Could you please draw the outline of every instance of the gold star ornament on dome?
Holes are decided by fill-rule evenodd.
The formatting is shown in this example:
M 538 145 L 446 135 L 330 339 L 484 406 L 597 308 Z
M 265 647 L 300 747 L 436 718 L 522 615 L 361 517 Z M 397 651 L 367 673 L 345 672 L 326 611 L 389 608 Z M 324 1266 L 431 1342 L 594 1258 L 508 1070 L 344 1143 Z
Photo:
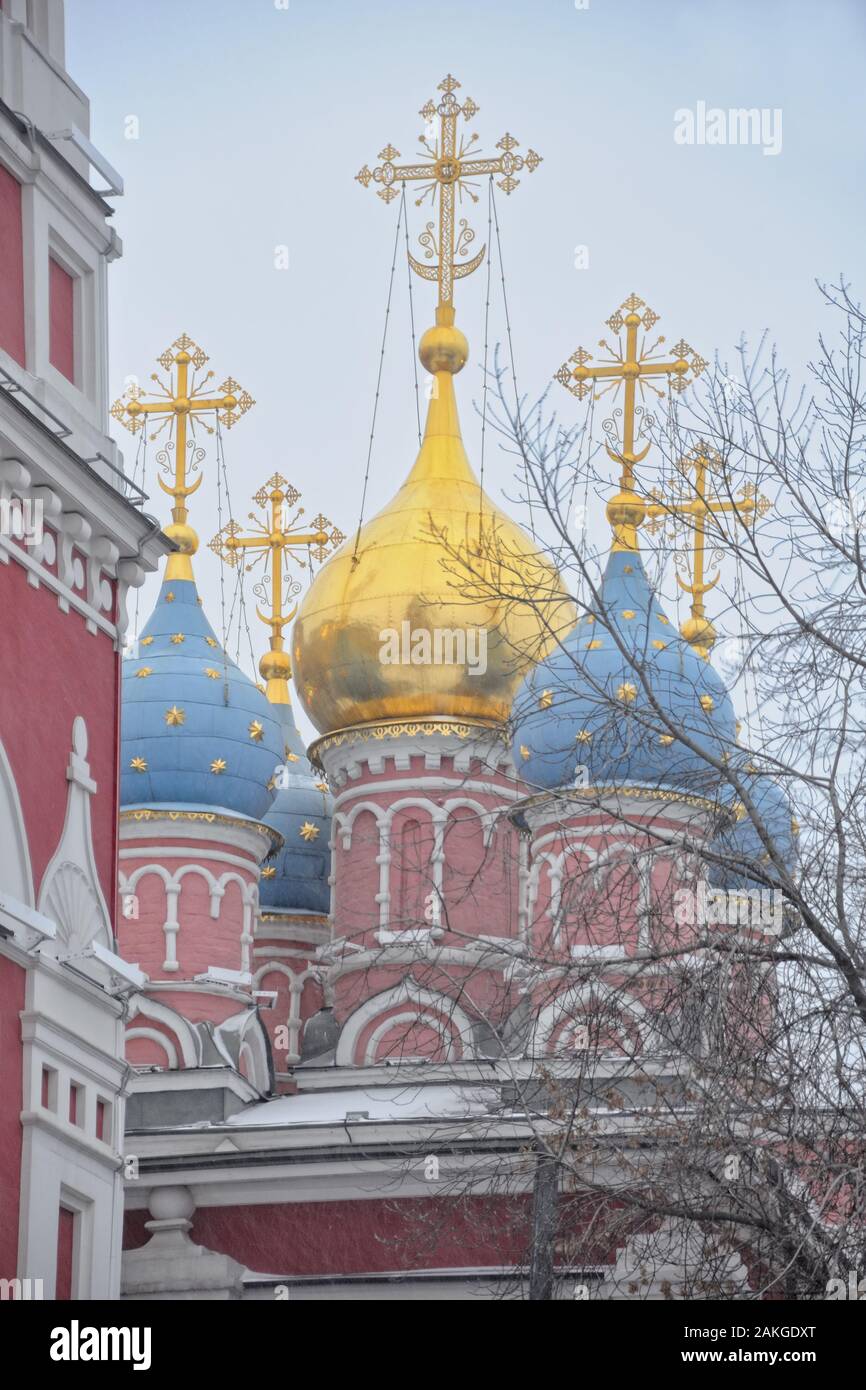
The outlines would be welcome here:
M 438 228 L 431 220 L 419 238 L 428 265 L 409 255 L 409 263 L 418 276 L 439 281 L 438 310 L 453 307 L 453 280 L 469 275 L 481 265 L 486 252 L 486 245 L 472 257 L 467 256 L 476 235 L 463 217 L 455 226 L 456 204 L 466 197 L 477 204 L 479 178 L 498 176 L 497 185 L 509 195 L 521 182 L 515 176 L 525 170 L 532 173 L 543 160 L 532 148 L 521 156 L 518 141 L 507 133 L 497 142 L 498 157 L 482 157 L 474 147 L 479 135 L 464 136 L 458 129 L 461 117 L 468 124 L 480 109 L 470 97 L 461 102 L 455 95 L 461 84 L 449 74 L 438 85 L 441 98 L 428 100 L 419 113 L 427 125 L 418 140 L 422 148 L 420 160 L 397 165 L 401 152 L 388 143 L 379 153 L 380 162 L 372 170 L 365 164 L 355 177 L 365 188 L 375 184 L 378 195 L 387 203 L 397 196 L 399 187 L 408 182 L 421 184 L 417 207 L 427 199 L 439 206 Z
M 175 727 L 183 725 L 185 721 L 185 711 L 175 705 L 166 711 L 164 717 L 165 722 L 168 726 Z
M 307 842 L 311 842 L 318 838 L 320 831 L 318 827 L 306 820 L 299 829 L 299 835 Z

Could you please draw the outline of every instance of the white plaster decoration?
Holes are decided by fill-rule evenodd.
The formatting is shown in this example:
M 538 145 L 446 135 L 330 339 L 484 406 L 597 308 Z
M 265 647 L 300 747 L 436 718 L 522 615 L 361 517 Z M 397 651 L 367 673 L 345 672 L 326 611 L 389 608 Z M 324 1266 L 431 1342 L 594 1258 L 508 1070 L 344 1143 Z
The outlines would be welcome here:
M 180 1058 L 184 1068 L 196 1068 L 202 1059 L 200 1041 L 188 1021 L 179 1013 L 146 995 L 136 993 L 130 1001 L 128 1015 L 129 1023 L 138 1018 L 162 1024 L 172 1032 L 180 1050 Z M 138 1024 L 137 1028 L 142 1036 L 156 1035 L 157 1039 L 166 1043 L 176 1057 L 173 1066 L 178 1066 L 177 1053 L 170 1038 L 158 1029 L 148 1029 L 145 1024 Z
M 168 1067 L 173 1070 L 178 1069 L 178 1055 L 171 1040 L 168 1036 L 156 1029 L 148 1027 L 135 1027 L 127 1030 L 126 1035 L 127 1043 L 139 1039 L 146 1039 L 157 1043 L 164 1052 Z
M 73 722 L 72 747 L 66 775 L 69 784 L 66 815 L 61 838 L 43 877 L 38 904 L 39 910 L 56 922 L 58 930 L 57 944 L 71 954 L 82 953 L 94 939 L 111 950 L 113 943 L 112 925 L 96 868 L 91 829 L 90 798 L 97 789 L 86 760 L 88 738 L 85 720 L 79 714 Z
M 7 893 L 28 907 L 34 906 L 34 889 L 28 839 L 15 778 L 4 745 L 0 740 L 0 893 Z
M 319 973 L 309 967 L 297 973 L 289 966 L 280 961 L 270 960 L 256 971 L 254 977 L 254 988 L 259 986 L 261 982 L 266 976 L 275 973 L 285 976 L 289 983 L 289 1012 L 285 1021 L 288 1032 L 288 1047 L 285 1058 L 286 1065 L 296 1065 L 300 1060 L 300 1039 L 302 1027 L 301 1014 L 301 1004 L 304 987 L 308 981 L 316 981 Z
M 119 547 L 104 536 L 97 536 L 89 548 L 87 571 L 87 598 L 90 605 L 98 611 L 109 612 L 112 605 L 112 593 L 110 584 L 102 580 L 102 570 L 108 570 L 113 572 L 120 555 Z
M 540 1010 L 532 1026 L 527 1047 L 527 1054 L 538 1057 L 549 1051 L 554 1036 L 563 1024 L 570 1020 L 576 1021 L 610 1002 L 610 1017 L 623 1017 L 623 1030 L 628 1034 L 631 1029 L 638 1029 L 641 1037 L 641 1051 L 645 1050 L 649 1039 L 646 1011 L 639 1001 L 629 996 L 626 1001 L 621 991 L 616 990 L 601 980 L 570 985 Z M 628 1018 L 624 1017 L 623 1005 L 628 1002 Z
M 747 1298 L 750 1290 L 748 1275 L 739 1252 L 719 1235 L 681 1218 L 665 1217 L 656 1230 L 637 1232 L 617 1251 L 615 1265 L 599 1289 L 600 1296 L 607 1299 L 639 1299 L 651 1301 L 690 1300 L 705 1298 Z
M 121 870 L 119 874 L 119 888 L 121 893 L 134 893 L 142 878 L 152 874 L 160 878 L 164 885 L 166 896 L 166 913 L 162 928 L 165 940 L 165 958 L 162 968 L 169 973 L 180 969 L 177 954 L 177 936 L 180 930 L 178 905 L 183 879 L 190 874 L 198 875 L 206 881 L 209 891 L 209 908 L 211 919 L 218 920 L 222 903 L 228 883 L 236 883 L 240 886 L 242 903 L 241 960 L 241 972 L 249 972 L 253 939 L 253 927 L 258 906 L 258 886 L 256 882 L 247 880 L 230 868 L 217 878 L 204 864 L 185 863 L 173 873 L 161 863 L 141 864 L 127 876 Z M 189 850 L 158 850 L 159 855 L 188 856 Z M 200 856 L 224 861 L 234 857 L 213 854 L 203 851 Z M 141 857 L 140 851 L 121 850 L 121 858 Z M 242 860 L 232 859 L 247 869 L 251 867 Z
M 399 984 L 364 1001 L 344 1023 L 336 1051 L 336 1065 L 356 1065 L 355 1054 L 361 1035 L 372 1021 L 389 1010 L 406 1003 L 413 1005 L 411 1016 L 433 1027 L 448 1044 L 448 1060 L 471 1059 L 474 1055 L 472 1028 L 468 1015 L 452 998 L 419 987 L 412 980 L 403 980 Z M 362 1064 L 368 1064 L 374 1060 L 368 1044 Z M 460 1043 L 459 1055 L 454 1043 L 458 1038 Z M 408 1015 L 404 1012 L 399 1017 L 405 1019 Z
M 212 1251 L 190 1240 L 195 1203 L 190 1190 L 184 1187 L 156 1187 L 148 1196 L 151 1219 L 144 1224 L 151 1237 L 146 1245 L 123 1253 L 123 1297 L 134 1299 L 151 1298 L 168 1299 L 227 1300 L 240 1298 L 245 1268 L 231 1257 Z
M 395 815 L 402 810 L 413 809 L 425 811 L 432 825 L 434 840 L 430 858 L 432 889 L 442 898 L 445 851 L 445 837 L 451 815 L 456 809 L 467 808 L 474 812 L 481 824 L 484 846 L 489 847 L 500 810 L 486 808 L 478 800 L 466 795 L 450 796 L 440 805 L 428 796 L 413 794 L 402 797 L 386 806 L 367 800 L 354 802 L 348 812 L 335 810 L 333 818 L 333 834 L 339 836 L 342 850 L 351 850 L 354 825 L 359 815 L 368 810 L 373 815 L 378 825 L 379 845 L 376 861 L 379 868 L 379 889 L 374 898 L 379 907 L 379 931 L 387 929 L 390 919 L 390 868 L 392 860 L 391 832 Z M 406 785 L 402 782 L 395 785 L 402 791 Z M 454 783 L 444 784 L 450 788 Z
M 129 626 L 129 606 L 130 591 L 143 585 L 147 573 L 144 567 L 135 560 L 123 559 L 116 566 L 117 582 L 116 586 L 117 600 L 117 637 L 120 644 L 124 642 Z
M 82 515 L 72 512 L 65 514 L 63 530 L 61 534 L 58 569 L 60 578 L 70 588 L 83 588 L 84 573 L 79 561 L 74 558 L 73 552 L 76 548 L 84 550 L 91 537 L 92 529 L 90 522 Z

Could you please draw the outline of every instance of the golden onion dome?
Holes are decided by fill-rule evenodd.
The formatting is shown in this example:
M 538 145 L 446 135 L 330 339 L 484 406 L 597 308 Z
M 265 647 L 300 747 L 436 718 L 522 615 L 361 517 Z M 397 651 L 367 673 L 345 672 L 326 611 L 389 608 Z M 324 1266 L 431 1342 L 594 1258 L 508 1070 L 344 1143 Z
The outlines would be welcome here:
M 362 528 L 357 543 L 351 538 L 322 568 L 303 599 L 293 633 L 294 669 L 300 700 L 319 733 L 385 720 L 447 718 L 496 723 L 507 720 L 513 695 L 529 663 L 540 659 L 575 623 L 575 611 L 556 570 L 529 537 L 484 494 L 465 454 L 452 379 L 468 359 L 468 341 L 440 309 L 438 324 L 423 336 L 418 355 L 435 380 L 422 444 L 413 468 L 393 500 Z

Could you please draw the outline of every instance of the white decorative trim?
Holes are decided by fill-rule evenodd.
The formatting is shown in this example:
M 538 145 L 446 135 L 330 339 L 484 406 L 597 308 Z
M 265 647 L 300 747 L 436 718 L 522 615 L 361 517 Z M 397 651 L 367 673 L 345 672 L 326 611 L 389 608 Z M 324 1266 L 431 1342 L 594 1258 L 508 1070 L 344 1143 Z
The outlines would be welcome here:
M 448 1044 L 448 1060 L 464 1060 L 474 1057 L 473 1039 L 471 1021 L 463 1009 L 452 998 L 419 987 L 413 981 L 404 979 L 399 984 L 364 1001 L 344 1023 L 336 1050 L 335 1065 L 355 1065 L 355 1051 L 361 1035 L 370 1022 L 388 1010 L 404 1003 L 416 1005 L 418 1020 L 427 1023 L 438 1031 L 444 1042 L 447 1035 L 443 1025 L 443 1019 L 450 1025 L 451 1039 Z M 459 1037 L 462 1047 L 462 1054 L 460 1059 L 454 1057 L 454 1036 Z M 360 1065 L 370 1065 L 375 1059 L 375 1055 L 369 1056 L 369 1045 Z
M 159 1030 L 147 1027 L 129 1028 L 125 1034 L 127 1043 L 139 1038 L 150 1040 L 158 1043 L 166 1055 L 169 1068 L 173 1070 L 178 1070 L 178 1058 L 177 1053 L 170 1038 Z
M 316 980 L 316 973 L 309 967 L 297 973 L 288 965 L 280 961 L 271 960 L 259 968 L 253 975 L 253 989 L 257 988 L 266 975 L 275 973 L 284 975 L 289 981 L 289 1012 L 285 1023 L 289 1033 L 289 1045 L 285 1059 L 286 1065 L 293 1065 L 300 1061 L 300 1037 L 302 1029 L 301 1006 L 303 991 L 307 981 Z
M 28 838 L 15 777 L 4 745 L 0 739 L 0 852 L 3 856 L 0 891 L 5 891 L 32 909 L 34 903 L 34 886 Z
M 356 801 L 346 814 L 335 808 L 332 819 L 332 842 L 335 846 L 338 836 L 342 850 L 350 851 L 355 820 L 365 811 L 370 811 L 378 824 L 379 846 L 376 861 L 379 868 L 379 889 L 374 899 L 379 906 L 379 931 L 385 931 L 389 927 L 391 900 L 390 869 L 393 855 L 392 830 L 395 815 L 402 810 L 417 809 L 427 813 L 433 828 L 433 848 L 430 856 L 432 889 L 442 901 L 446 835 L 452 813 L 461 808 L 468 808 L 476 814 L 481 825 L 484 848 L 488 848 L 504 808 L 500 806 L 488 808 L 472 797 L 460 795 L 450 797 L 441 804 L 418 792 L 412 792 L 384 806 L 370 800 Z M 397 782 L 393 787 L 406 791 L 406 782 Z M 370 794 L 374 790 L 368 786 L 365 793 Z M 335 872 L 332 876 L 338 882 L 338 876 Z M 448 781 L 447 785 L 450 789 L 454 784 Z
M 94 939 L 110 949 L 114 946 L 112 926 L 96 867 L 91 828 L 90 799 L 97 789 L 86 760 L 88 737 L 85 719 L 79 714 L 73 722 L 72 747 L 66 774 L 69 786 L 65 821 L 59 843 L 45 872 L 40 889 L 38 908 L 58 925 L 57 947 L 70 954 L 80 954 Z
M 621 991 L 615 990 L 603 980 L 569 985 L 539 1012 L 532 1025 L 527 1051 L 534 1056 L 542 1055 L 549 1050 L 553 1035 L 562 1023 L 585 1010 L 587 1004 L 597 1004 L 612 999 L 617 1016 L 623 1016 L 624 997 Z M 630 995 L 627 1000 L 629 1015 L 638 1015 L 643 1022 L 647 1019 L 646 1009 Z M 625 1018 L 623 1027 L 630 1021 L 637 1027 L 631 1018 Z
M 175 1036 L 180 1047 L 184 1068 L 196 1068 L 200 1063 L 200 1047 L 198 1039 L 190 1024 L 181 1014 L 146 995 L 135 994 L 130 1002 L 128 1021 L 132 1020 L 139 1016 L 165 1025 Z M 143 1030 L 142 1036 L 155 1032 L 161 1038 L 165 1036 L 157 1030 Z
M 141 864 L 128 875 L 119 871 L 119 889 L 121 893 L 133 893 L 142 878 L 152 873 L 163 881 L 166 897 L 166 916 L 162 925 L 165 941 L 165 958 L 162 967 L 165 972 L 175 972 L 180 968 L 177 953 L 177 938 L 180 928 L 178 905 L 183 878 L 191 874 L 196 874 L 203 878 L 209 887 L 211 919 L 217 920 L 220 915 L 220 907 L 227 885 L 234 882 L 240 886 L 242 903 L 241 970 L 248 973 L 250 966 L 250 954 L 253 942 L 253 927 L 258 906 L 258 885 L 255 879 L 248 881 L 232 869 L 228 869 L 218 878 L 203 864 L 186 862 L 172 873 L 162 863 Z M 121 851 L 121 856 L 141 858 L 141 851 Z M 255 875 L 255 866 L 233 859 L 250 873 Z M 223 856 L 202 852 L 202 857 L 221 860 Z M 189 851 L 175 851 L 177 855 L 188 861 Z

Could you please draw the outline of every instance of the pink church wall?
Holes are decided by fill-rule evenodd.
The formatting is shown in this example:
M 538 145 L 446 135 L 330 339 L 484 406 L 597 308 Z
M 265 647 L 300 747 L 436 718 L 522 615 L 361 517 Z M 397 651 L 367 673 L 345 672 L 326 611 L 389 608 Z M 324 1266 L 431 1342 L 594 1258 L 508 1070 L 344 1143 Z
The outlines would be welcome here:
M 0 245 L 3 249 L 3 269 L 0 275 L 0 347 L 21 365 L 25 365 L 25 329 L 22 207 L 21 186 L 9 171 L 0 163 Z
M 529 1204 L 522 1198 L 465 1197 L 456 1202 L 429 1199 L 377 1200 L 274 1204 L 240 1207 L 202 1207 L 195 1214 L 191 1238 L 206 1248 L 223 1252 L 258 1272 L 302 1276 L 503 1265 L 523 1259 L 529 1234 Z M 124 1249 L 136 1248 L 147 1243 L 146 1212 L 128 1212 L 126 1218 Z
M 20 1118 L 23 1105 L 23 1052 L 20 1017 L 25 1001 L 25 971 L 5 956 L 0 955 L 0 1080 L 0 1234 L 0 1278 L 15 1278 L 17 1267 L 22 1133 Z
M 27 582 L 27 570 L 13 561 L 0 567 L 0 613 L 15 613 L 16 621 L 3 626 L 3 678 L 0 682 L 0 729 L 16 782 L 29 843 L 37 898 L 43 873 L 63 831 L 69 785 L 66 776 L 75 716 L 82 715 L 87 725 L 89 770 L 99 789 L 90 799 L 93 844 L 99 880 L 113 921 L 116 917 L 117 777 L 119 714 L 119 657 L 108 634 L 87 632 L 84 617 L 73 611 L 61 612 L 55 595 L 44 586 L 35 588 Z M 50 718 L 39 717 L 39 711 L 50 711 Z

